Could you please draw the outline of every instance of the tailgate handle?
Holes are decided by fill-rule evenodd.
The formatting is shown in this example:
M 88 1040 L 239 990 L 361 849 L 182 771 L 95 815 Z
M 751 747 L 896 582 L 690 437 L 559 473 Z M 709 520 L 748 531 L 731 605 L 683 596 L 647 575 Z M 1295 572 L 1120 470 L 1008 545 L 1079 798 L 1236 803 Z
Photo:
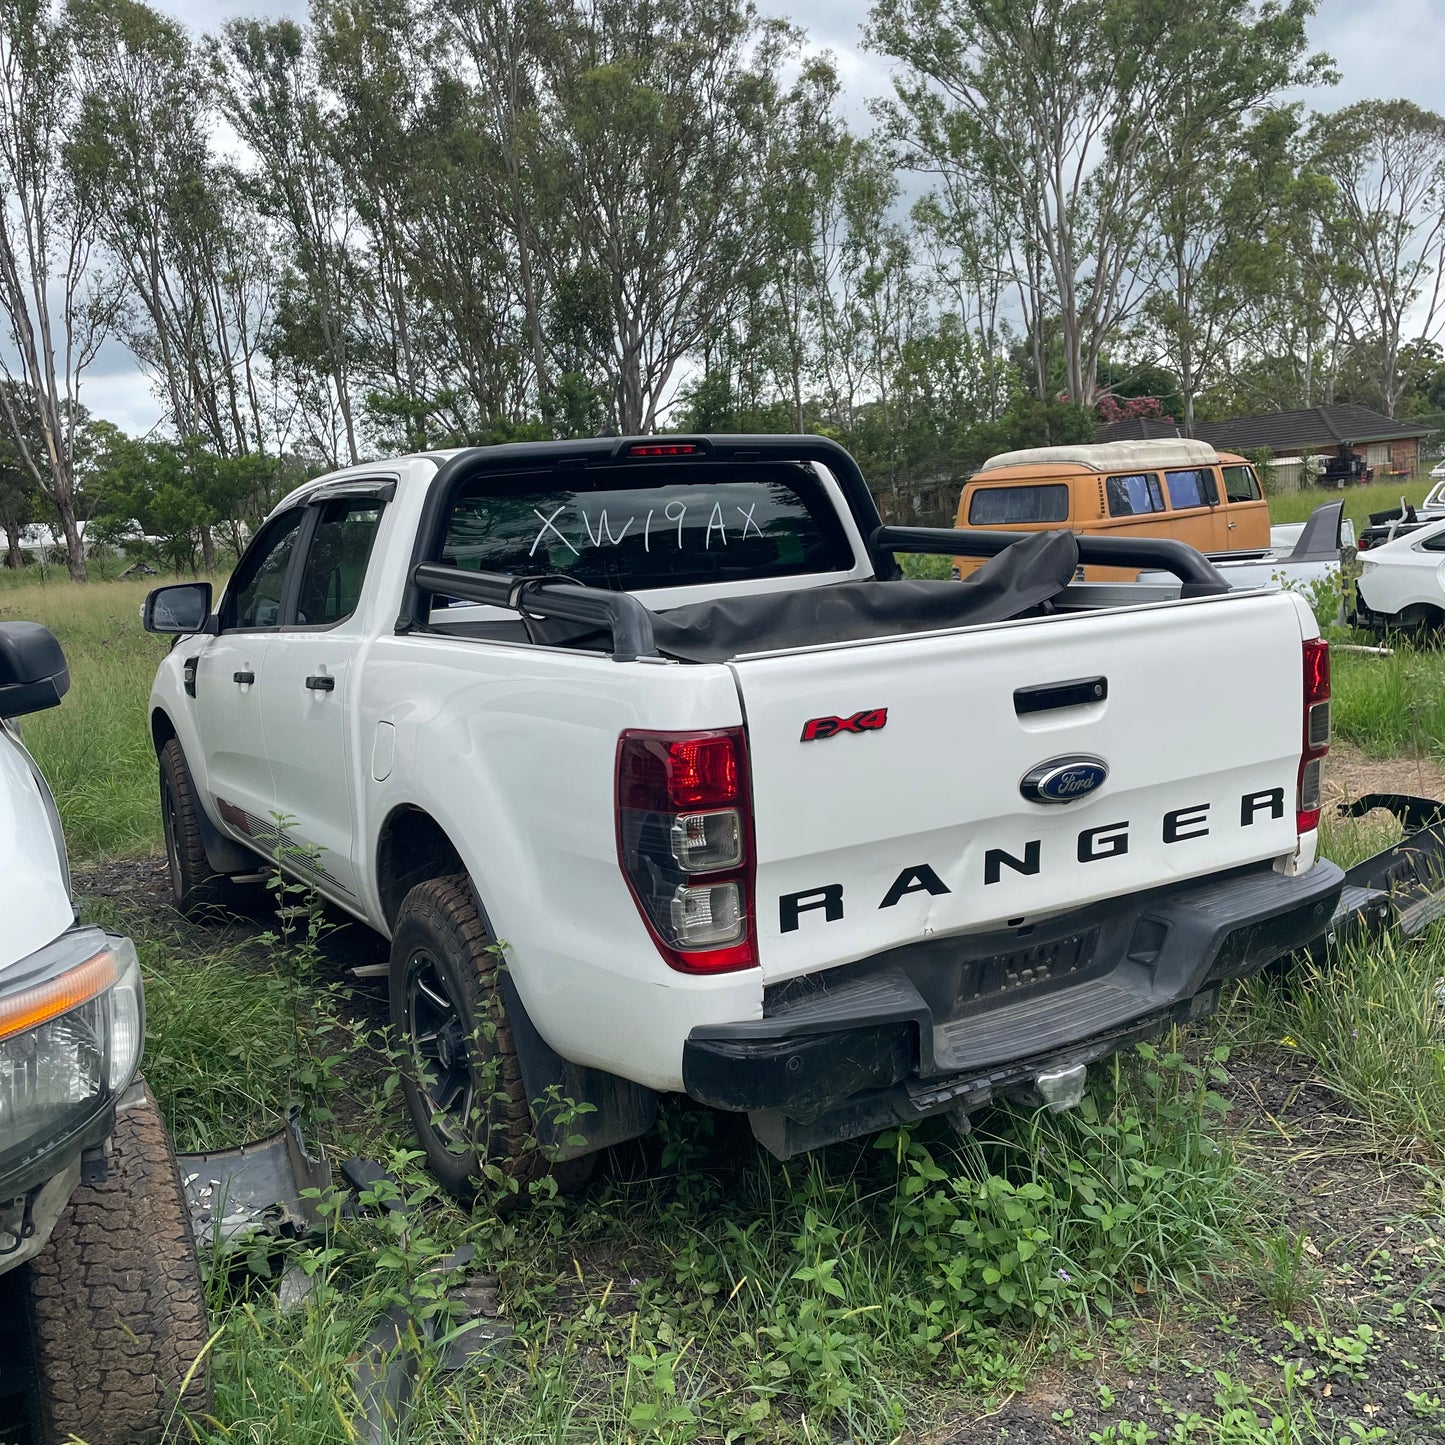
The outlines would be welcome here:
M 1103 701 L 1108 695 L 1107 677 L 1096 676 L 1016 689 L 1013 694 L 1016 715 L 1020 716 Z

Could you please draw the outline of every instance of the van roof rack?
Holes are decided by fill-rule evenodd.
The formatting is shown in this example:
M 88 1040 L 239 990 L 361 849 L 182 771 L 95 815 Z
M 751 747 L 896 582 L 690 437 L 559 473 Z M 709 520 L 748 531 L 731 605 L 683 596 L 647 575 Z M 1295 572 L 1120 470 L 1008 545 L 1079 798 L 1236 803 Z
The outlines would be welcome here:
M 979 470 L 985 472 L 1007 467 L 1069 463 L 1080 465 L 1094 471 L 1117 471 L 1131 467 L 1182 467 L 1218 464 L 1219 457 L 1213 445 L 1193 439 L 1154 439 L 1078 445 L 1065 445 L 1023 449 L 1001 453 L 989 458 Z

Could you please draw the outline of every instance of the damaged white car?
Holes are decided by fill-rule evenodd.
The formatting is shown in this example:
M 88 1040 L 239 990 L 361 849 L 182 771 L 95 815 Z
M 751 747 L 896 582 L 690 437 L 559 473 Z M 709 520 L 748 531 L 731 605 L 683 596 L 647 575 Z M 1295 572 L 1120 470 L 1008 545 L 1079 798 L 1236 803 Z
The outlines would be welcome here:
M 159 1438 L 181 1406 L 194 1412 L 210 1402 L 203 1357 L 208 1332 L 200 1276 L 178 1174 L 162 1117 L 137 1072 L 144 1039 L 144 1004 L 138 958 L 132 940 L 80 922 L 73 904 L 63 836 L 51 792 L 20 737 L 16 717 L 58 705 L 70 685 L 64 655 L 50 631 L 29 621 L 0 623 L 0 1277 L 0 1396 L 25 1397 L 34 1440 L 52 1445 L 78 1436 L 97 1445 L 125 1445 Z

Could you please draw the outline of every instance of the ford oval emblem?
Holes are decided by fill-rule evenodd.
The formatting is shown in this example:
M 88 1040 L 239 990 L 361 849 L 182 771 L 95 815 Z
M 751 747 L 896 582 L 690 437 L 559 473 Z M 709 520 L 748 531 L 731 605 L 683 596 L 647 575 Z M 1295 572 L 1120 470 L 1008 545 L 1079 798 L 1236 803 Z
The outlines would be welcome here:
M 1109 772 L 1108 765 L 1100 758 L 1089 756 L 1071 756 L 1051 759 L 1034 767 L 1020 782 L 1020 792 L 1028 800 L 1046 804 L 1066 804 L 1084 797 L 1095 791 L 1106 781 Z

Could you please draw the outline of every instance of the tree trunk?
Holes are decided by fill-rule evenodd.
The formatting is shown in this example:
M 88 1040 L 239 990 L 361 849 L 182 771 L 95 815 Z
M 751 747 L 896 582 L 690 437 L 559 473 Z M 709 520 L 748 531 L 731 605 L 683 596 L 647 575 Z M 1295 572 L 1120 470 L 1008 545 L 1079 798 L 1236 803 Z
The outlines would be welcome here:
M 57 495 L 56 502 L 66 541 L 68 573 L 72 582 L 83 583 L 87 581 L 87 565 L 82 536 L 76 519 L 74 506 L 68 485 L 63 500 Z
M 25 559 L 20 545 L 21 529 L 18 525 L 6 524 L 4 528 L 6 534 L 7 552 L 4 565 L 8 568 L 18 570 L 24 567 Z
M 212 529 L 209 525 L 200 527 L 200 537 L 202 549 L 204 570 L 209 574 L 215 574 L 217 559 L 215 542 Z

